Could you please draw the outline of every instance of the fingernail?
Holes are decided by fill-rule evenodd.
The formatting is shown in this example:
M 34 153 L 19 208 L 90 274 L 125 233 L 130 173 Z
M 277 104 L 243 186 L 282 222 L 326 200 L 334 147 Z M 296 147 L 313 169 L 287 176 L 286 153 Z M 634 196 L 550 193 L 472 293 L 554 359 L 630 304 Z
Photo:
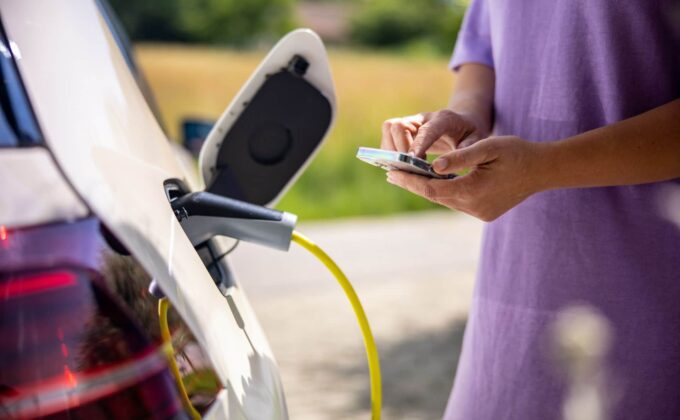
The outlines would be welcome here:
M 448 165 L 447 159 L 443 158 L 437 158 L 433 163 L 433 168 L 438 171 L 441 171 L 446 169 Z
M 387 182 L 392 184 L 394 183 L 393 176 L 391 172 L 387 172 Z

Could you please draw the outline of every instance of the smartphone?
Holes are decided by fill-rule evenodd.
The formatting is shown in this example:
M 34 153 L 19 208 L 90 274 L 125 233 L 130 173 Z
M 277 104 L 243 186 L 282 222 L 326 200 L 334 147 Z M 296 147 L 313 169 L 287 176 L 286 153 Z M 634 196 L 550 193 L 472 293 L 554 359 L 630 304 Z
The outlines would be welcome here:
M 429 163 L 425 160 L 405 153 L 373 148 L 359 147 L 356 157 L 361 160 L 372 165 L 388 170 L 399 170 L 431 178 L 442 179 L 450 179 L 455 177 L 455 174 L 450 174 L 442 175 L 435 172 Z

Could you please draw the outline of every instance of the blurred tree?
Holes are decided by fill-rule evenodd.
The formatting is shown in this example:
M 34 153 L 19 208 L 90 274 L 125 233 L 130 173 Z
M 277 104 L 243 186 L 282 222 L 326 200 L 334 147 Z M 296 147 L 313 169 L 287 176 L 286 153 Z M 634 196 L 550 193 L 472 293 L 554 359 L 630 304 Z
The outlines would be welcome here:
M 179 0 L 109 0 L 110 4 L 115 11 L 125 29 L 133 40 L 176 41 L 189 41 L 189 36 L 181 26 L 179 19 L 180 13 Z
M 117 0 L 109 0 L 133 40 L 176 41 L 221 44 L 242 45 L 256 41 L 260 38 L 278 36 L 293 28 L 293 0 Z
M 428 43 L 437 51 L 444 53 L 451 53 L 466 8 L 460 0 L 364 0 L 351 22 L 351 38 L 356 43 L 369 46 L 394 48 L 414 43 Z
M 292 12 L 293 0 L 179 0 L 181 11 L 179 18 L 182 27 L 191 37 L 193 41 L 207 43 L 224 43 L 241 45 L 251 42 L 256 38 L 281 35 L 293 28 Z

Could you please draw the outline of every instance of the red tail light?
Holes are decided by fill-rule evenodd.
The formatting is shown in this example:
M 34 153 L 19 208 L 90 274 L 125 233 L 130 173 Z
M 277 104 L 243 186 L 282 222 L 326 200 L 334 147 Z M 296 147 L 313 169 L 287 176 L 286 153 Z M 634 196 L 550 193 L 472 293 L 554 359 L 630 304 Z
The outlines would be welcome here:
M 30 294 L 45 292 L 64 287 L 76 286 L 76 279 L 73 273 L 63 271 L 61 272 L 50 272 L 30 276 L 13 280 L 0 285 L 0 298 L 6 300 Z
M 97 222 L 85 221 L 80 223 L 20 231 L 0 230 L 0 237 L 11 237 L 11 244 L 4 249 L 0 246 L 0 418 L 30 418 L 41 417 L 53 419 L 134 418 L 186 418 L 167 367 L 165 356 L 160 348 L 147 337 L 139 326 L 108 291 L 91 262 L 78 260 L 79 256 L 98 255 L 90 248 L 102 245 Z M 71 256 L 65 246 L 79 251 Z M 50 245 L 57 249 L 49 254 Z

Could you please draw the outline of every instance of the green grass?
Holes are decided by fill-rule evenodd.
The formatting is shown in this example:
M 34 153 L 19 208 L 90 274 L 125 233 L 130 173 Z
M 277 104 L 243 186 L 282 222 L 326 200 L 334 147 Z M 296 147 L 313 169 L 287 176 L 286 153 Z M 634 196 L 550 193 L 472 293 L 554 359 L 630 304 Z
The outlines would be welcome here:
M 277 207 L 297 214 L 303 219 L 312 219 L 367 215 L 379 215 L 434 208 L 435 204 L 385 183 L 385 172 L 361 162 L 354 157 L 359 146 L 379 146 L 381 122 L 388 118 L 441 108 L 446 105 L 453 80 L 447 68 L 447 58 L 415 55 L 404 56 L 366 51 L 332 50 L 329 52 L 338 102 L 338 116 L 332 132 L 315 160 Z M 267 51 L 243 52 L 221 49 L 168 45 L 139 45 L 137 54 L 156 96 L 171 136 L 178 138 L 179 123 L 183 117 L 196 116 L 216 119 L 264 56 Z

